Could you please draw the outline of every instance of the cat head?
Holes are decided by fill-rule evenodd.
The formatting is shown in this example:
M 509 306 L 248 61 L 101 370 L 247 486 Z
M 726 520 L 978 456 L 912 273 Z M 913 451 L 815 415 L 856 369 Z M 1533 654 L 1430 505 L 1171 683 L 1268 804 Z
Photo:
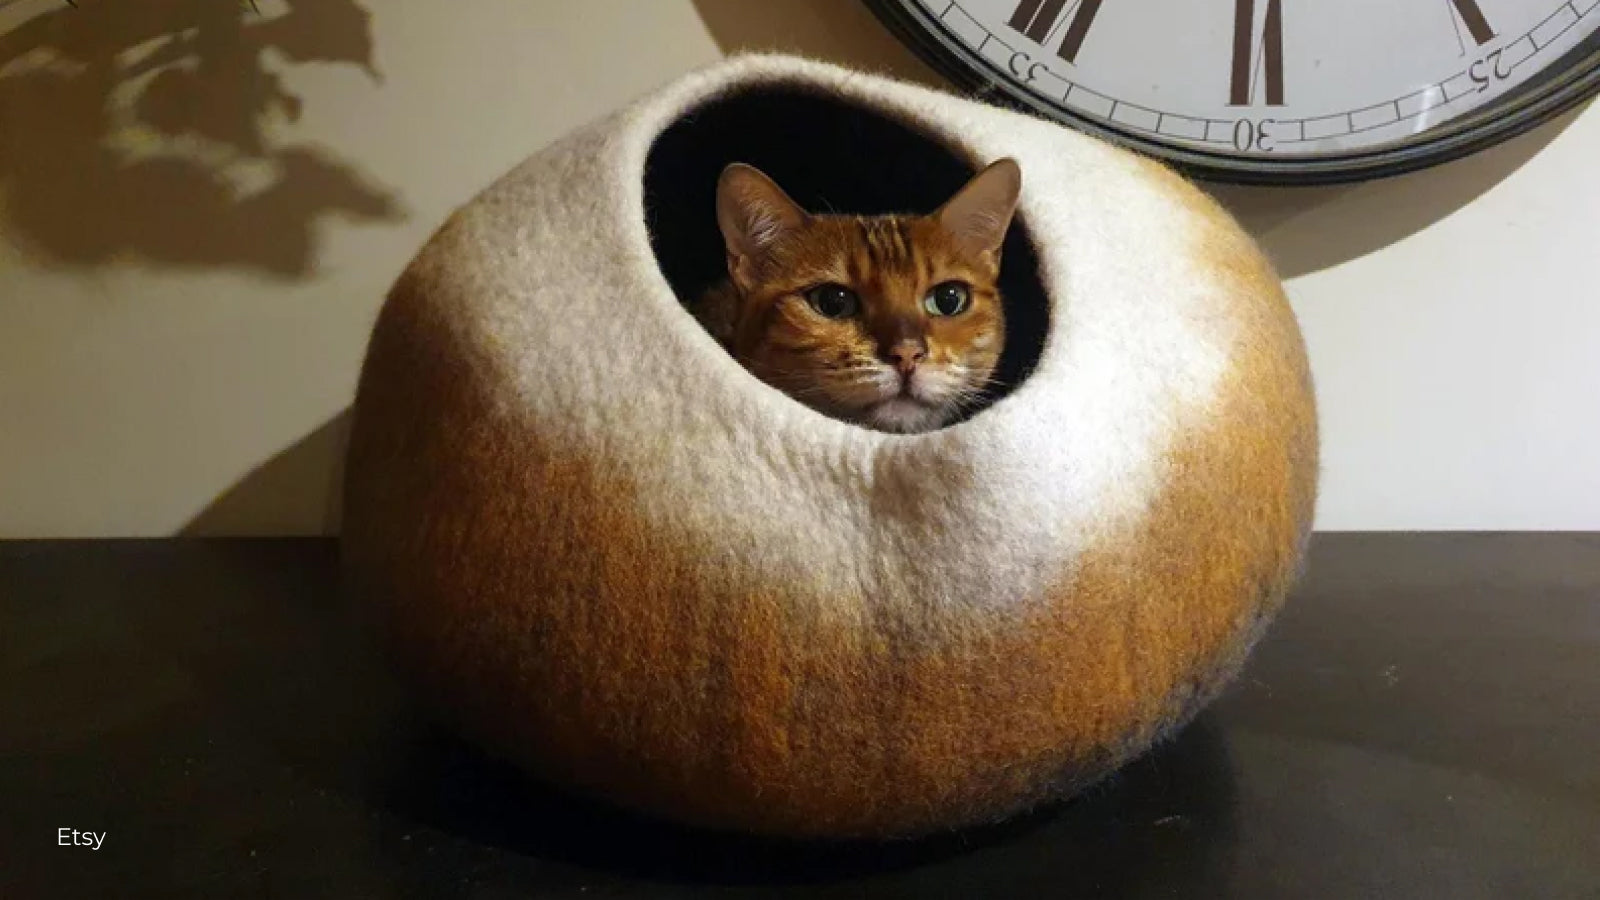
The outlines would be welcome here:
M 926 215 L 864 217 L 808 214 L 761 171 L 738 163 L 723 170 L 717 193 L 717 217 L 726 244 L 729 279 L 737 300 L 728 340 L 733 354 L 762 380 L 826 414 L 885 431 L 916 433 L 940 426 L 983 397 L 1004 345 L 1004 315 L 997 285 L 1002 246 L 1020 191 L 1020 168 L 1006 158 L 980 172 L 940 208 Z

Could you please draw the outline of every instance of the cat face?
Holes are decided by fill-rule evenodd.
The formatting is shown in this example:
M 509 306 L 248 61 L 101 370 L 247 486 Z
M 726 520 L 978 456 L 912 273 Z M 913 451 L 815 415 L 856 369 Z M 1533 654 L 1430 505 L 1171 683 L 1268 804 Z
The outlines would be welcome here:
M 761 172 L 746 166 L 729 166 L 719 184 L 718 213 L 728 251 L 730 283 L 737 296 L 727 340 L 735 356 L 759 378 L 824 413 L 881 430 L 905 433 L 937 428 L 982 397 L 1004 347 L 1004 314 L 997 286 L 1001 245 L 1015 206 L 1021 174 L 1013 161 L 1003 160 L 978 175 L 942 208 L 926 216 L 856 217 L 806 214 Z

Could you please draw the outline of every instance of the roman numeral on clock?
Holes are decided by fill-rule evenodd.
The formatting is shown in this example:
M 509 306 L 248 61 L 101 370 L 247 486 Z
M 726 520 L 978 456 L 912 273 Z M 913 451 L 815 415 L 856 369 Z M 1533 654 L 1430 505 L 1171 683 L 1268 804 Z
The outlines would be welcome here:
M 1048 40 L 1063 11 L 1072 16 L 1058 53 L 1059 58 L 1074 64 L 1090 28 L 1102 4 L 1102 0 L 1075 0 L 1069 5 L 1068 0 L 1020 0 L 1008 22 L 1011 28 L 1042 45 Z
M 1255 101 L 1254 77 L 1259 67 L 1264 85 L 1264 102 L 1270 106 L 1284 106 L 1284 89 L 1283 32 L 1281 0 L 1267 0 L 1264 19 L 1258 33 L 1254 0 L 1236 0 L 1233 43 L 1232 70 L 1229 106 L 1249 106 Z M 1474 0 L 1459 0 L 1469 3 Z
M 1476 0 L 1451 0 L 1452 4 L 1473 38 L 1481 47 L 1495 39 L 1496 35 L 1479 6 Z

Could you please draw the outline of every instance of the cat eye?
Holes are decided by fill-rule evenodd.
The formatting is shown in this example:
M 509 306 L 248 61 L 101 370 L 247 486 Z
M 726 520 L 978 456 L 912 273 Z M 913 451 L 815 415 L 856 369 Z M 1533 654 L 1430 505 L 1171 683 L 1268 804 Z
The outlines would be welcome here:
M 827 319 L 841 319 L 855 315 L 859 309 L 859 299 L 855 293 L 842 285 L 830 283 L 813 288 L 805 293 L 805 297 L 814 310 Z
M 970 303 L 970 291 L 966 284 L 952 281 L 938 284 L 924 297 L 923 306 L 926 312 L 931 315 L 945 317 L 957 315 L 966 310 Z

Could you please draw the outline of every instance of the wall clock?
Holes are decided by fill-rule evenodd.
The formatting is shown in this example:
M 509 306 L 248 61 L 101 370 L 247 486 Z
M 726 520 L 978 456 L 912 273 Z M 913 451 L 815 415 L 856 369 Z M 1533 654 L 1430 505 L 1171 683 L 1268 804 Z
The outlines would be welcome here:
M 1197 177 L 1236 182 L 1320 183 L 1390 175 L 1456 158 L 1522 132 L 1576 104 L 1600 88 L 1600 0 L 866 0 L 885 23 L 934 66 L 960 85 L 1166 159 Z

